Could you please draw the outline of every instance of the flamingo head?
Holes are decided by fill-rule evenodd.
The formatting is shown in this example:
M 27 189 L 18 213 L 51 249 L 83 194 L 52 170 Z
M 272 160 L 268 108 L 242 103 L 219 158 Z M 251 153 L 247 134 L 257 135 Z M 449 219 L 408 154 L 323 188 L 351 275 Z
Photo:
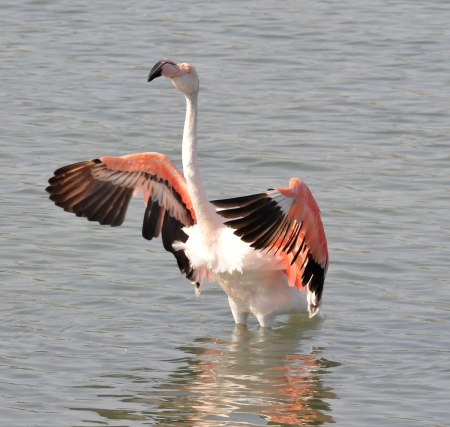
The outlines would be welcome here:
M 176 88 L 186 95 L 191 95 L 198 92 L 199 88 L 199 81 L 197 73 L 195 69 L 192 65 L 185 63 L 179 63 L 166 59 L 162 59 L 153 66 L 148 77 L 148 82 L 150 82 L 154 79 L 161 76 L 169 77 Z

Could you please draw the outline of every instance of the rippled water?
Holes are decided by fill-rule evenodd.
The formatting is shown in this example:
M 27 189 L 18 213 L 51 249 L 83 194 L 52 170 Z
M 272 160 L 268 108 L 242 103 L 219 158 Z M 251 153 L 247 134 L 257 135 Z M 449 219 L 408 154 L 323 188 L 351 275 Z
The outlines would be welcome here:
M 449 425 L 450 371 L 449 209 L 450 205 L 450 65 L 449 34 L 450 4 L 445 1 L 258 1 L 238 2 L 50 1 L 4 2 L 0 19 L 1 87 L 0 275 L 0 418 L 2 426 L 238 426 L 242 425 L 439 426 Z M 224 293 L 217 284 L 208 285 L 198 299 L 159 241 L 148 242 L 141 238 L 142 201 L 133 201 L 126 223 L 120 228 L 103 227 L 63 212 L 46 199 L 46 181 L 58 166 L 99 156 L 161 150 L 179 166 L 185 101 L 166 79 L 145 83 L 150 67 L 162 57 L 194 63 L 200 75 L 200 165 L 211 199 L 249 194 L 287 183 L 290 176 L 298 176 L 310 186 L 321 208 L 330 248 L 330 263 L 321 318 L 280 316 L 273 330 L 260 330 L 254 318 L 247 329 L 235 326 Z

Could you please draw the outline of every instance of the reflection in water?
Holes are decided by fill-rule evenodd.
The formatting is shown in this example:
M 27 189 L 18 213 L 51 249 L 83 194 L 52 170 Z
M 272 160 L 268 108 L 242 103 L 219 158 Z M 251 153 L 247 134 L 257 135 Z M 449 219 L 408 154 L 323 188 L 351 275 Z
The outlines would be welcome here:
M 244 327 L 236 326 L 230 341 L 208 338 L 198 338 L 193 345 L 179 348 L 192 356 L 182 359 L 183 365 L 178 367 L 169 377 L 168 381 L 121 401 L 139 403 L 145 407 L 142 411 L 129 413 L 121 419 L 152 421 L 159 425 L 170 426 L 183 425 L 201 427 L 251 425 L 274 425 L 283 426 L 320 425 L 334 422 L 328 400 L 337 398 L 335 394 L 323 385 L 322 378 L 330 368 L 339 364 L 320 358 L 320 348 L 312 348 L 308 354 L 299 354 L 297 348 L 301 342 L 305 325 L 301 319 L 295 318 L 274 331 L 249 331 Z M 90 409 L 107 418 L 120 419 L 117 413 L 107 415 L 105 411 Z M 179 358 L 174 363 L 181 363 Z

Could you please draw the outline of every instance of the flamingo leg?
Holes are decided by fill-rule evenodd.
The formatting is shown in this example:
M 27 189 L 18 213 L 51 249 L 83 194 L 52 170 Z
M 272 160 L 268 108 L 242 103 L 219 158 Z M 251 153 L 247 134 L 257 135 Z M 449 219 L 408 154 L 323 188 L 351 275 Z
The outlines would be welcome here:
M 264 315 L 260 313 L 255 313 L 255 315 L 261 327 L 266 328 L 272 328 L 273 323 L 274 321 L 275 315 L 273 314 Z
M 248 313 L 246 313 L 240 310 L 239 309 L 235 302 L 229 297 L 228 298 L 229 304 L 236 324 L 240 324 L 245 325 L 247 324 L 248 317 Z

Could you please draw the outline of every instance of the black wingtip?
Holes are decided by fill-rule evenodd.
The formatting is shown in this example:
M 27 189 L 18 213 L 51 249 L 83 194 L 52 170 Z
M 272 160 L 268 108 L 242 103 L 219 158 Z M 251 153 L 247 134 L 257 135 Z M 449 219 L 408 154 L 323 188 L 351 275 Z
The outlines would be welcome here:
M 268 197 L 266 193 L 260 193 L 252 195 L 246 196 L 227 199 L 213 200 L 209 202 L 218 208 L 224 209 L 238 207 L 244 207 L 255 201 Z

